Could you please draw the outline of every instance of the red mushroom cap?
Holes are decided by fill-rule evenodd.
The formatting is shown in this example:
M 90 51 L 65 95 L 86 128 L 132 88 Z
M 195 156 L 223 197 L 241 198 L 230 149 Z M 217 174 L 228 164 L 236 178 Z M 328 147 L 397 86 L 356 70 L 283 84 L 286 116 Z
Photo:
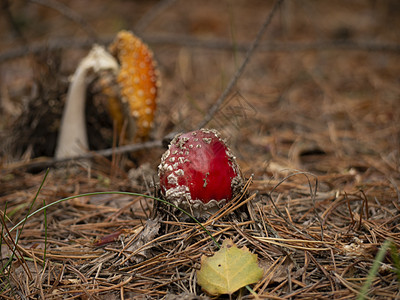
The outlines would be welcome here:
M 170 142 L 169 149 L 163 154 L 158 170 L 160 181 L 160 187 L 167 200 L 182 208 L 186 208 L 190 207 L 193 211 L 200 211 L 200 215 L 204 211 L 223 206 L 227 202 L 231 200 L 236 192 L 241 186 L 243 182 L 240 170 L 235 158 L 227 145 L 216 130 L 202 129 L 178 135 Z

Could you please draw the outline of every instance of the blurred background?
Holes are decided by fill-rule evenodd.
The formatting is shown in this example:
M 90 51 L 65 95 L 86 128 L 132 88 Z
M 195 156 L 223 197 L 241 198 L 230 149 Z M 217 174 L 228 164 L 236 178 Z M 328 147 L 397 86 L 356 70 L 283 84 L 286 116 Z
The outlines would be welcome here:
M 258 47 L 240 78 L 213 119 L 207 126 L 219 129 L 236 150 L 247 174 L 254 173 L 260 176 L 285 168 L 300 168 L 323 174 L 348 171 L 366 172 L 374 160 L 379 161 L 380 174 L 399 173 L 399 110 L 400 80 L 399 40 L 400 6 L 398 1 L 357 0 L 353 1 L 284 1 L 275 14 Z M 246 52 L 273 6 L 274 1 L 240 0 L 208 1 L 58 1 L 50 0 L 2 1 L 0 24 L 0 130 L 3 163 L 24 159 L 53 155 L 59 122 L 70 76 L 94 42 L 108 46 L 119 30 L 131 30 L 145 41 L 153 51 L 161 74 L 161 80 L 155 124 L 150 140 L 161 140 L 168 132 L 194 130 L 224 90 L 243 61 Z M 160 151 L 156 149 L 135 162 L 151 161 L 156 166 Z M 109 127 L 96 112 L 91 112 L 91 122 Z M 108 146 L 92 143 L 93 150 Z

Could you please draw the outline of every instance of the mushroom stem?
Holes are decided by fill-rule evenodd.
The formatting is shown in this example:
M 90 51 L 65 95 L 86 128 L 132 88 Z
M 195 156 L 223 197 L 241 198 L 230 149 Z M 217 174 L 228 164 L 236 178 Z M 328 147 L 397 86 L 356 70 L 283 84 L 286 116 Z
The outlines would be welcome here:
M 102 46 L 94 45 L 92 49 L 86 57 L 79 64 L 73 76 L 67 95 L 65 107 L 63 113 L 55 154 L 55 158 L 61 158 L 72 157 L 81 155 L 88 150 L 88 141 L 86 128 L 85 111 L 87 80 L 88 75 L 93 72 L 96 74 L 102 70 L 111 70 L 117 74 L 118 68 L 118 63 Z

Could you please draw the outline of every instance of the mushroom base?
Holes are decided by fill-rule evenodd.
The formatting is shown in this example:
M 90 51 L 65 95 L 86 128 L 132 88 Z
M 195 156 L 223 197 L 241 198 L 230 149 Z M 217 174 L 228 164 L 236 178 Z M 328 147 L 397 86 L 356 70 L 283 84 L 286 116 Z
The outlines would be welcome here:
M 205 204 L 200 200 L 193 200 L 187 201 L 189 200 L 177 201 L 172 201 L 173 204 L 180 208 L 184 210 L 196 218 L 207 218 L 211 215 L 215 213 L 228 202 L 224 199 L 222 200 L 211 200 L 207 203 Z

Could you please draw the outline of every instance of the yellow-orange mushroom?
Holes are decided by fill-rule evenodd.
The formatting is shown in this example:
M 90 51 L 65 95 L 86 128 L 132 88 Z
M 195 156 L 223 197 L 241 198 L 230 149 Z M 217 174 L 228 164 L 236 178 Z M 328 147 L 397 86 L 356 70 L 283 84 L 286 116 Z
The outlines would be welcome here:
M 120 66 L 119 72 L 117 76 L 117 81 L 120 88 L 120 102 L 110 96 L 110 112 L 117 123 L 118 129 L 122 128 L 122 121 L 127 118 L 121 118 L 120 114 L 125 112 L 124 107 L 128 103 L 128 112 L 134 120 L 135 127 L 133 140 L 145 140 L 148 136 L 153 125 L 155 111 L 156 109 L 156 100 L 158 84 L 158 75 L 153 57 L 152 51 L 137 37 L 132 33 L 128 31 L 120 31 L 117 36 L 109 48 L 110 53 L 118 59 Z

